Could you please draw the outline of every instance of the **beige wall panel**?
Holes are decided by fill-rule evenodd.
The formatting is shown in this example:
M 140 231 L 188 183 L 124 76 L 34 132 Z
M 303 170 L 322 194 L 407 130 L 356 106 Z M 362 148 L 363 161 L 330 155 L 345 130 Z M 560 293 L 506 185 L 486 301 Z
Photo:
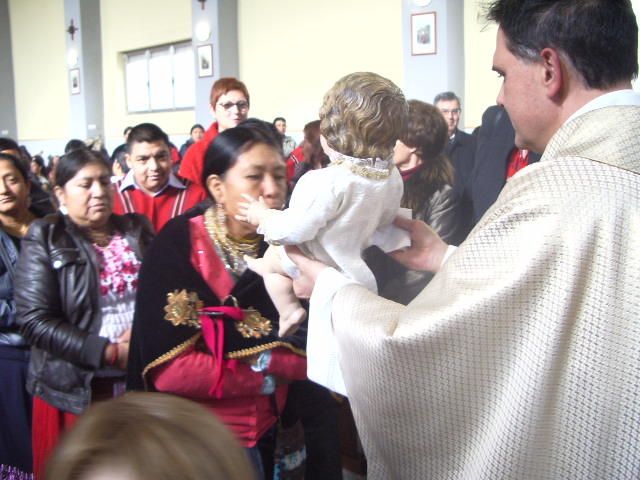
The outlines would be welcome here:
M 9 0 L 9 9 L 12 27 L 11 34 L 14 68 L 17 127 L 20 141 L 45 140 L 69 137 L 69 104 L 67 71 L 65 61 L 65 38 L 63 0 Z
M 143 122 L 154 122 L 169 134 L 188 133 L 195 117 L 193 110 L 144 114 L 127 114 L 125 90 L 123 52 L 191 39 L 191 2 L 183 0 L 156 0 L 152 3 L 140 0 L 102 0 L 101 6 L 103 63 L 105 132 L 106 137 L 121 137 L 122 131 L 127 125 L 133 125 Z
M 495 104 L 501 81 L 497 74 L 491 70 L 493 54 L 495 47 L 497 28 L 494 24 L 486 24 L 481 7 L 478 0 L 465 0 L 464 4 L 465 12 L 465 36 L 464 40 L 465 54 L 465 96 L 466 100 L 465 111 L 465 129 L 473 129 L 481 123 L 482 114 L 487 107 Z
M 325 0 L 321 2 L 306 0 L 238 0 L 240 75 L 251 93 L 251 115 L 270 120 L 277 116 L 287 117 L 289 131 L 300 131 L 305 123 L 316 119 L 323 95 L 341 76 L 356 71 L 373 71 L 391 79 L 402 87 L 402 2 L 395 0 Z

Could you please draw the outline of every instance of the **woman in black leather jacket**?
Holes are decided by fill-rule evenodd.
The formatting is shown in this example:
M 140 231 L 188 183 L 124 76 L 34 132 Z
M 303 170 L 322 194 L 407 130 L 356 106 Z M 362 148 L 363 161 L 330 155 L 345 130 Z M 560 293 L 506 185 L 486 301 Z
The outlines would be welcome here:
M 64 213 L 57 213 L 34 222 L 25 237 L 17 268 L 15 295 L 20 331 L 32 348 L 26 388 L 34 395 L 33 427 L 34 473 L 38 476 L 60 433 L 93 401 L 112 397 L 123 389 L 139 266 L 145 249 L 154 234 L 149 223 L 143 216 L 132 214 L 121 216 L 112 214 L 112 190 L 109 167 L 100 156 L 86 149 L 71 151 L 61 159 L 57 169 L 54 191 Z
M 2 430 L 0 437 L 0 479 L 10 478 L 15 480 L 30 479 L 32 468 L 31 439 L 31 397 L 25 389 L 29 357 L 28 345 L 18 330 L 14 297 L 14 281 L 21 240 L 25 235 L 30 224 L 36 217 L 29 209 L 30 182 L 27 169 L 20 158 L 0 152 L 0 423 Z

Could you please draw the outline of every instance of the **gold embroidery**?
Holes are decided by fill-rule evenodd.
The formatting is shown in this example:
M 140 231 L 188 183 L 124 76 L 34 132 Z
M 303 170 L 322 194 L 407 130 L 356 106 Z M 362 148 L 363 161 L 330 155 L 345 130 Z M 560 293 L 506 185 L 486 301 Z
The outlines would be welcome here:
M 245 338 L 261 338 L 271 333 L 272 329 L 271 321 L 267 318 L 262 316 L 259 311 L 251 308 L 243 311 L 243 320 L 235 322 L 235 329 Z
M 396 167 L 392 163 L 389 169 L 376 169 L 372 167 L 363 165 L 356 165 L 341 157 L 334 159 L 329 166 L 338 166 L 343 165 L 356 175 L 373 180 L 382 180 L 388 178 L 392 169 Z
M 195 292 L 188 292 L 184 288 L 183 290 L 171 292 L 167 294 L 167 304 L 164 308 L 166 314 L 164 318 L 169 321 L 175 326 L 184 325 L 195 327 L 200 327 L 199 312 L 203 307 L 203 302 L 200 300 Z
M 202 333 L 197 333 L 186 341 L 172 349 L 158 358 L 154 360 L 145 367 L 142 372 L 142 376 L 145 386 L 145 390 L 149 390 L 146 376 L 149 371 L 154 368 L 180 355 L 197 342 L 202 335 Z
M 224 358 L 231 359 L 235 359 L 242 358 L 260 353 L 264 351 L 270 350 L 277 347 L 283 347 L 288 349 L 294 353 L 306 357 L 306 352 L 302 349 L 297 348 L 285 342 L 281 341 L 275 341 L 269 343 L 232 352 L 227 353 Z

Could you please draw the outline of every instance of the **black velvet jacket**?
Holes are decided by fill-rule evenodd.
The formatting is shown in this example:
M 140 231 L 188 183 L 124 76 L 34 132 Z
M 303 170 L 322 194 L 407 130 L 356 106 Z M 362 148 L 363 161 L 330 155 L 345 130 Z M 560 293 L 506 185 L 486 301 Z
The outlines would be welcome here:
M 191 263 L 191 244 L 189 219 L 202 213 L 202 209 L 195 208 L 167 223 L 150 247 L 140 273 L 127 376 L 127 389 L 138 390 L 153 389 L 151 382 L 147 382 L 146 374 L 153 368 L 176 357 L 192 344 L 206 351 L 199 325 L 175 324 L 165 319 L 168 293 L 184 290 L 190 293 L 195 293 L 204 307 L 221 306 L 224 299 L 219 299 Z M 306 327 L 302 327 L 293 336 L 278 338 L 278 315 L 267 293 L 261 276 L 247 269 L 237 281 L 231 292 L 243 309 L 253 308 L 272 322 L 272 334 L 258 338 L 244 338 L 235 327 L 232 319 L 224 317 L 219 320 L 225 322 L 224 335 L 224 353 L 228 359 L 231 353 L 236 358 L 279 346 L 287 347 L 300 352 L 304 349 L 306 340 Z M 262 243 L 260 254 L 266 250 L 267 244 Z

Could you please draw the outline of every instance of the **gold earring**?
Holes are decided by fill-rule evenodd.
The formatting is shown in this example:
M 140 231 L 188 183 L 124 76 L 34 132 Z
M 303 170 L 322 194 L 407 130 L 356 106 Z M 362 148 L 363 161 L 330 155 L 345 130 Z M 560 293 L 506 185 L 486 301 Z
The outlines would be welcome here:
M 217 218 L 218 222 L 220 225 L 224 225 L 226 221 L 226 214 L 225 205 L 221 203 L 217 204 L 216 211 Z

